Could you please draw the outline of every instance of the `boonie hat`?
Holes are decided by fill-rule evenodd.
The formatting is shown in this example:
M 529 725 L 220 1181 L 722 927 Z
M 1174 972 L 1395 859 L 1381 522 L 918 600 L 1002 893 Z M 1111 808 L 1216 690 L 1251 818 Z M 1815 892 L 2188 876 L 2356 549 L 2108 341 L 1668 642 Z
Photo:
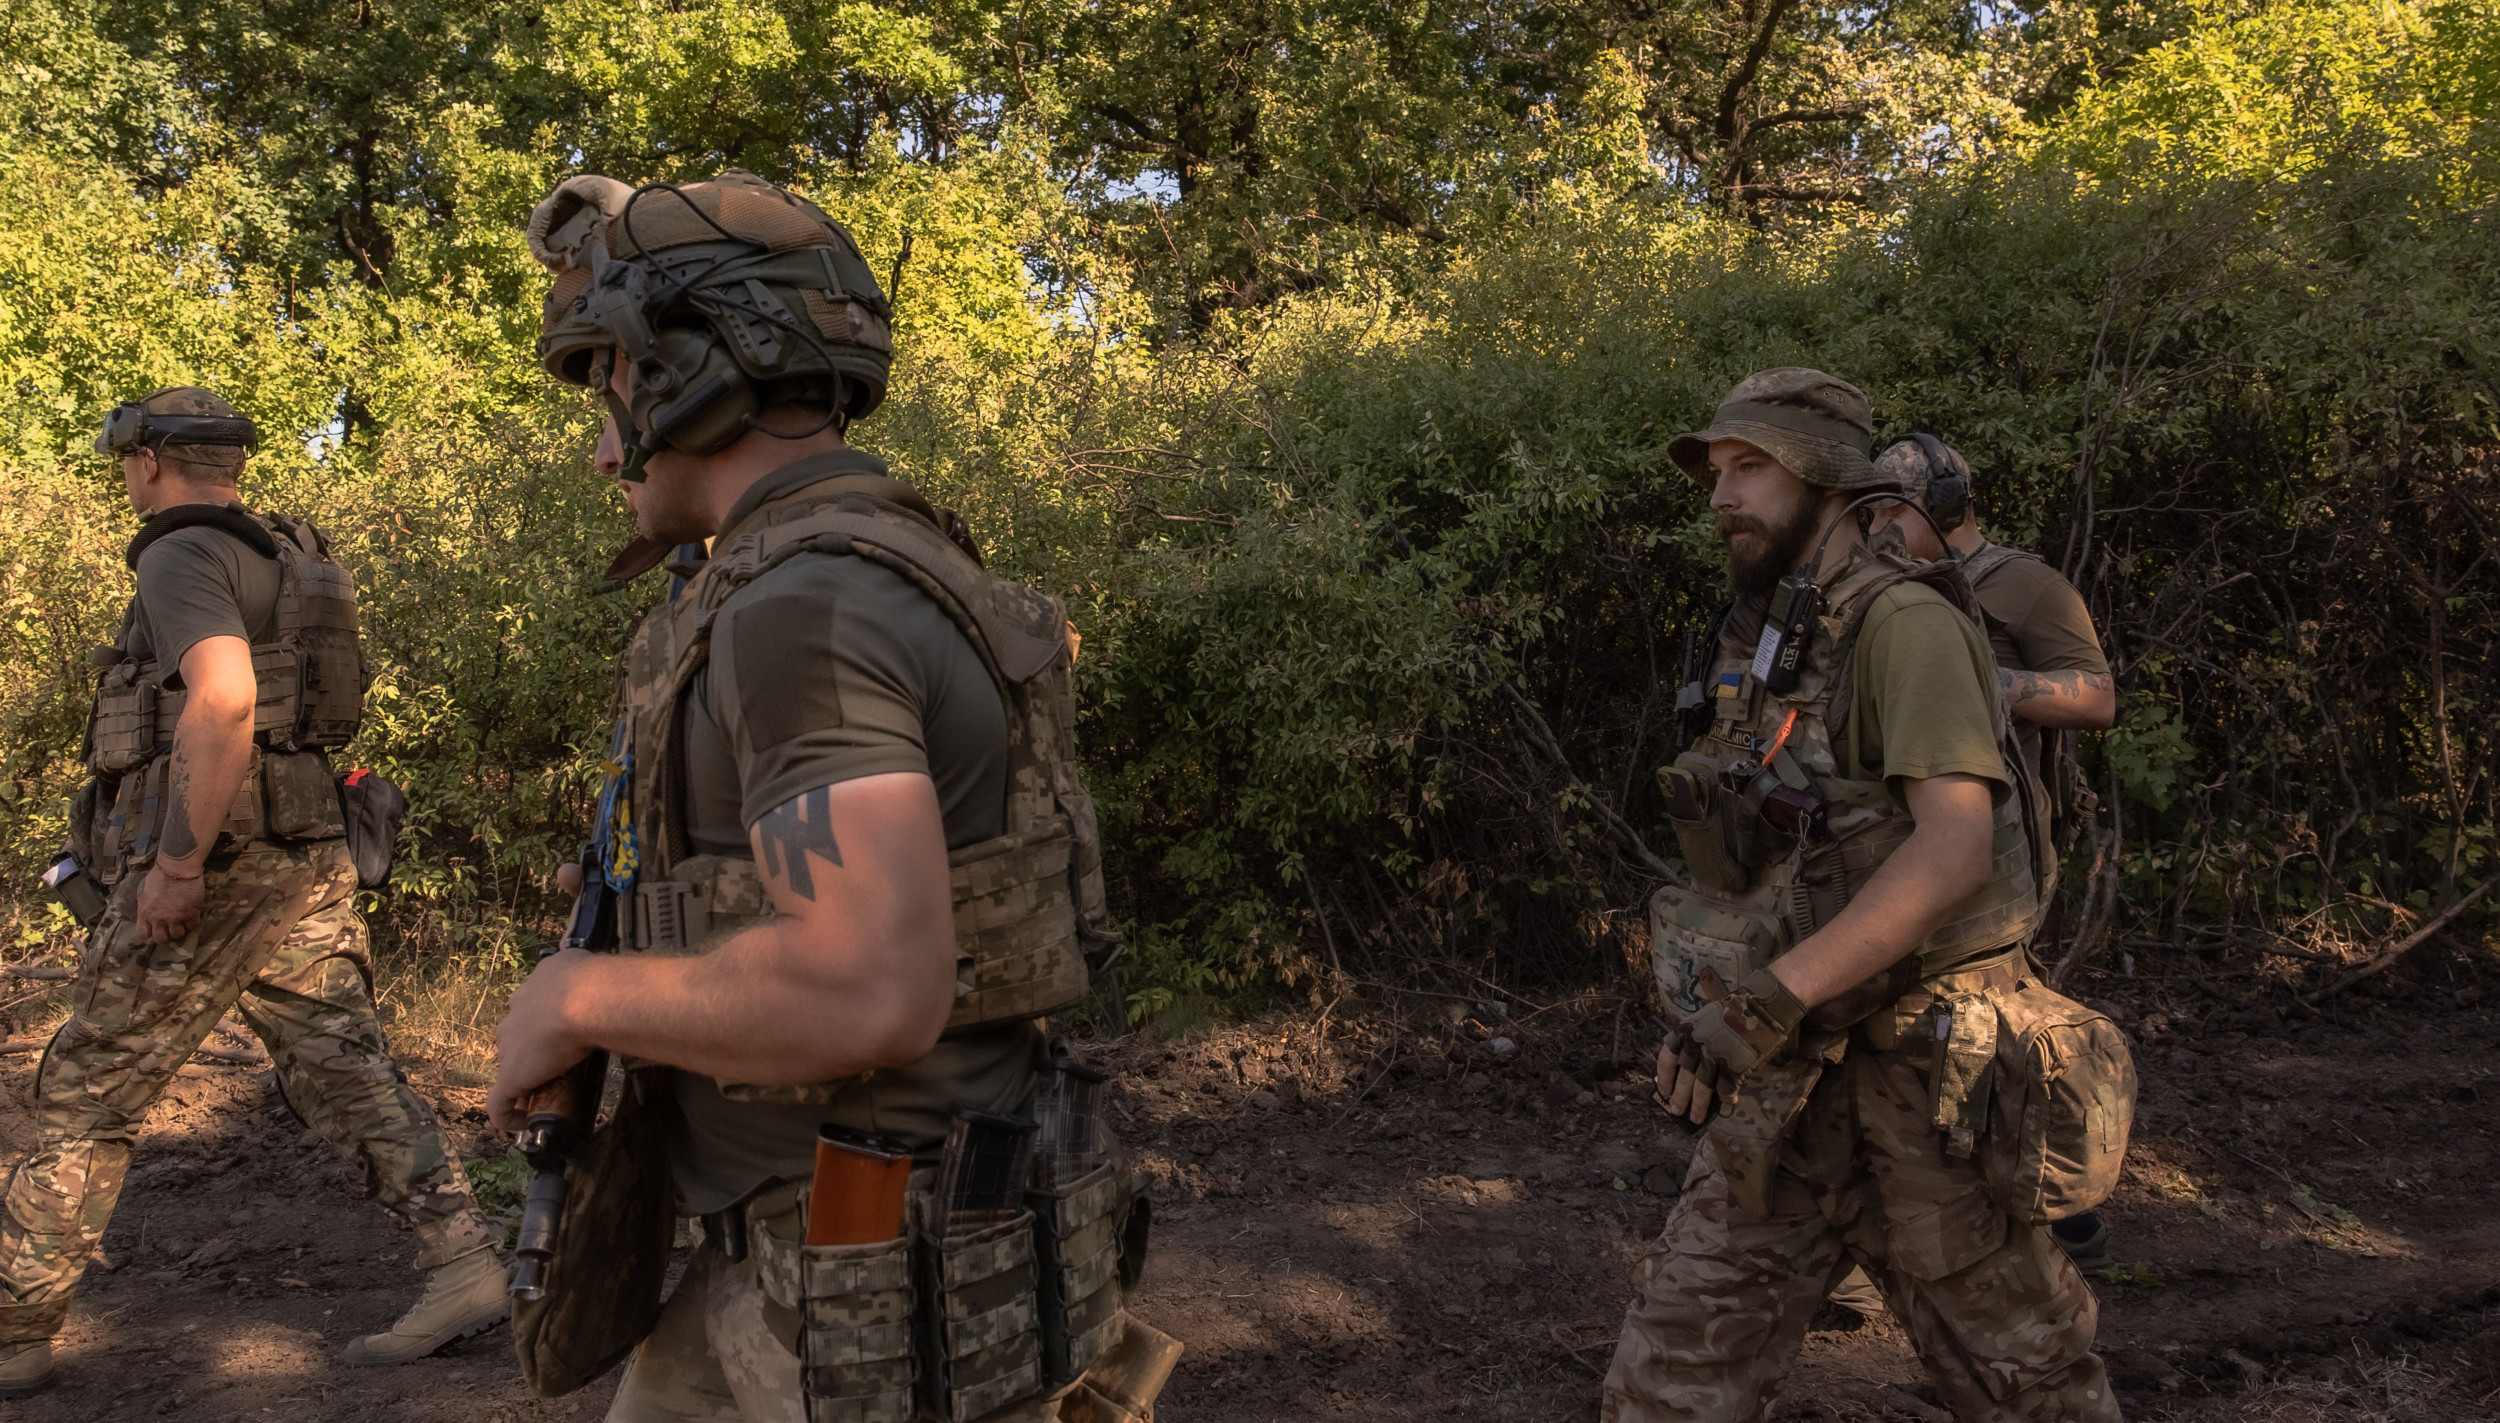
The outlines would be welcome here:
M 1856 385 L 1811 368 L 1785 367 L 1759 371 L 1744 378 L 1724 396 L 1708 428 L 1676 437 L 1668 446 L 1668 455 L 1692 477 L 1707 484 L 1713 477 L 1708 465 L 1708 447 L 1719 440 L 1740 440 L 1766 451 L 1807 484 L 1822 488 L 1849 491 L 1898 488 L 1898 477 L 1878 470 L 1871 460 L 1873 425 L 1869 401 Z

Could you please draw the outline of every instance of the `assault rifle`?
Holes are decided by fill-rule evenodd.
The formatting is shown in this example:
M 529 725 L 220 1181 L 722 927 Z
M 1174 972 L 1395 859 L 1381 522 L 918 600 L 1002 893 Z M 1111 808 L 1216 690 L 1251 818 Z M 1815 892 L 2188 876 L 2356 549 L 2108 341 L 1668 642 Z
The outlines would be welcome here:
M 595 1050 L 567 1072 L 527 1094 L 522 1103 L 528 1115 L 515 1143 L 533 1170 L 515 1247 L 516 1261 L 509 1292 L 515 1299 L 534 1300 L 544 1297 L 546 1268 L 553 1257 L 566 1193 L 565 1164 L 590 1140 L 607 1077 L 608 1054 Z M 541 959 L 569 948 L 612 953 L 618 946 L 618 893 L 609 883 L 596 845 L 581 853 L 582 886 L 563 939 L 540 952 Z

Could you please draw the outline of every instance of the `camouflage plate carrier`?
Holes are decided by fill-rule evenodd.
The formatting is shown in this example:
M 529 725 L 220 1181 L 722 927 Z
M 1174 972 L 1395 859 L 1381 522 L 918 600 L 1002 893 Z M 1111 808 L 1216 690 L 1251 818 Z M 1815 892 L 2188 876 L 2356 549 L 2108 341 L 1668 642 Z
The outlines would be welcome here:
M 309 523 L 230 505 L 181 507 L 151 520 L 142 538 L 151 540 L 187 526 L 216 526 L 280 564 L 273 639 L 249 647 L 257 687 L 252 760 L 214 848 L 236 847 L 255 839 L 317 841 L 345 835 L 344 817 L 326 753 L 351 743 L 360 727 L 369 675 L 361 655 L 354 576 L 330 556 L 327 540 Z M 94 650 L 101 673 L 89 720 L 85 755 L 92 777 L 71 815 L 74 844 L 100 883 L 109 885 L 152 862 L 161 836 L 169 755 L 188 693 L 162 687 L 163 664 L 130 657 L 128 623 L 120 641 Z
M 1702 682 L 1713 713 L 1709 730 L 1660 777 L 1693 886 L 1663 886 L 1651 900 L 1652 962 L 1662 1006 L 1678 1023 L 1833 920 L 1915 827 L 1881 778 L 1867 778 L 1863 728 L 1851 722 L 1855 651 L 1865 616 L 1879 594 L 1908 581 L 1934 588 L 1976 623 L 1977 604 L 1957 566 L 1909 559 L 1895 535 L 1856 549 L 1824 587 L 1823 608 L 1795 684 L 1783 695 L 1763 685 L 1768 655 L 1723 647 Z M 2045 816 L 2000 700 L 1989 687 L 1997 739 L 2017 791 L 1995 809 L 1991 879 L 1901 963 L 1809 1013 L 1800 1050 L 1757 1066 L 1710 1128 L 1730 1175 L 1768 1192 L 1768 1165 L 1825 1067 L 1838 1062 L 1849 1027 L 1925 981 L 2011 962 L 2041 922 Z

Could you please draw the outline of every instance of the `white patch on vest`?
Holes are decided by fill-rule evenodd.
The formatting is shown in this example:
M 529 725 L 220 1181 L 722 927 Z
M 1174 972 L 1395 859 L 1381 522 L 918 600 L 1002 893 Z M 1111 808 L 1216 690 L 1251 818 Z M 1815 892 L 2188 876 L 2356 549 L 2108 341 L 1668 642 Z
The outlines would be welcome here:
M 1780 631 L 1775 627 L 1767 625 L 1763 628 L 1751 669 L 1751 674 L 1757 681 L 1765 679 L 1771 669 L 1781 641 Z

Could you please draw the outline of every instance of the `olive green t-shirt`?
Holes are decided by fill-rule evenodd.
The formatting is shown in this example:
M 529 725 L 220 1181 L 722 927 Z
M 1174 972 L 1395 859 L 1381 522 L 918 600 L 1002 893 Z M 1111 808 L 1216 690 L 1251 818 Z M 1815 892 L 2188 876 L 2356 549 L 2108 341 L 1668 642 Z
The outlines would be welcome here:
M 276 604 L 280 580 L 279 564 L 231 534 L 211 527 L 193 526 L 159 537 L 142 552 L 136 570 L 137 595 L 126 615 L 121 648 L 136 661 L 160 661 L 159 682 L 168 687 L 180 687 L 179 662 L 194 645 L 213 636 L 234 636 L 251 643 L 274 641 Z
M 805 553 L 760 576 L 726 601 L 715 621 L 710 660 L 685 693 L 684 748 L 690 837 L 697 852 L 749 854 L 748 826 L 803 792 L 867 776 L 899 772 L 929 775 L 936 786 L 950 850 L 993 837 L 1003 830 L 1008 766 L 1006 710 L 971 642 L 937 605 L 900 575 L 863 557 Z M 844 1085 L 828 1104 L 806 1105 L 731 1100 L 709 1076 L 674 1074 L 683 1125 L 671 1152 L 685 1209 L 698 1215 L 720 1209 L 778 1181 L 803 1178 L 812 1168 L 816 1127 L 830 1121 L 890 1137 L 926 1155 L 941 1147 L 955 1105 L 1018 1110 L 1031 1090 L 1042 1034 L 1032 1024 L 1013 1024 L 946 1038 L 927 1059 Z M 884 474 L 883 463 L 858 451 L 812 458 L 763 480 L 734 506 L 722 527 L 732 529 L 758 506 L 833 476 Z
M 1867 779 L 1927 778 L 1963 773 L 1990 780 L 2000 803 L 2014 788 L 1997 743 L 1994 718 L 1998 694 L 1993 663 L 1981 631 L 1939 592 L 1920 584 L 1903 582 L 1877 595 L 1864 617 L 1856 649 L 1851 717 L 1838 753 L 1855 744 Z
M 1997 666 L 2012 671 L 2056 672 L 2075 671 L 2107 677 L 2110 668 L 2083 597 L 2059 571 L 2034 555 L 2020 553 L 1987 561 L 1973 587 L 1991 621 L 1990 642 Z M 2017 736 L 2036 772 L 2049 765 L 2058 731 L 2021 721 Z

